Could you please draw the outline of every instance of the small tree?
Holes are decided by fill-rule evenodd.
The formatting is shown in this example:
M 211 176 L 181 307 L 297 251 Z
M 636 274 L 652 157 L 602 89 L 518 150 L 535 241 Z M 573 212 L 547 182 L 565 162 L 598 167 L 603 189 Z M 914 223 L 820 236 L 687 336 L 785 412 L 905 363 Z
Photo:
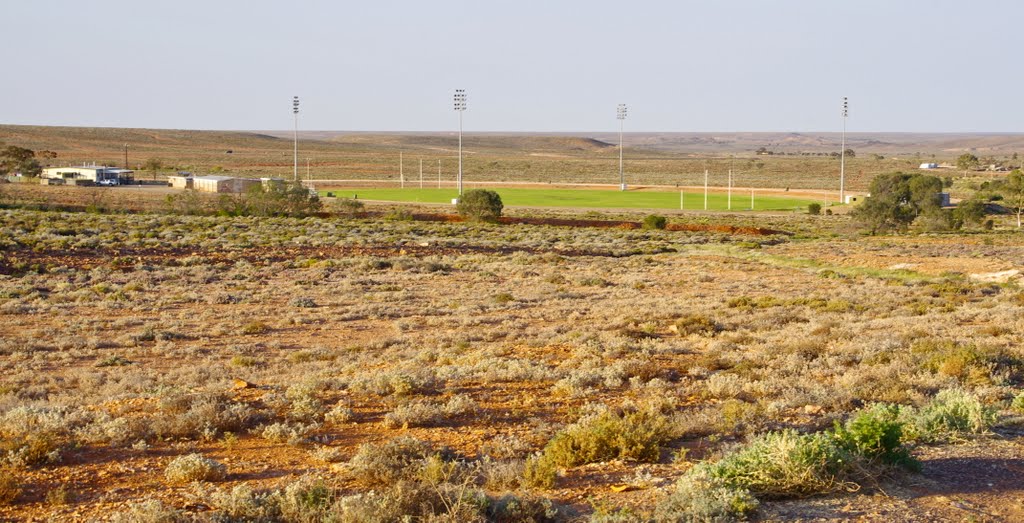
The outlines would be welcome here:
M 957 224 L 966 225 L 979 225 L 984 221 L 986 213 L 986 206 L 984 201 L 977 199 L 962 200 L 953 213 L 954 218 Z
M 501 215 L 503 208 L 503 204 L 499 194 L 494 191 L 482 189 L 473 189 L 465 192 L 458 202 L 457 207 L 457 212 L 466 219 L 473 221 L 487 221 L 491 222 L 496 221 Z
M 979 159 L 974 155 L 970 153 L 964 153 L 958 157 L 956 165 L 960 169 L 965 172 L 976 167 L 979 163 Z
M 1015 212 L 1017 220 L 1017 228 L 1020 229 L 1022 225 L 1022 213 L 1024 213 L 1024 173 L 1020 170 L 1015 170 L 1010 173 L 1005 184 L 1004 199 L 1011 207 Z
M 820 215 L 822 207 L 820 203 L 815 202 L 808 204 L 808 214 L 813 215 Z
M 156 176 L 158 172 L 163 168 L 163 164 L 161 159 L 155 158 L 151 158 L 146 160 L 143 166 L 144 169 L 150 171 L 152 175 L 154 180 L 156 180 Z
M 36 177 L 43 171 L 41 165 L 35 158 L 35 152 L 29 149 L 12 145 L 0 149 L 0 175 L 4 175 L 17 172 L 23 176 Z
M 871 195 L 851 214 L 872 234 L 890 231 L 904 231 L 919 216 L 927 213 L 929 224 L 949 223 L 947 217 L 942 216 L 941 201 L 942 181 L 937 177 L 919 174 L 909 174 L 897 172 L 877 176 L 871 183 L 870 191 Z

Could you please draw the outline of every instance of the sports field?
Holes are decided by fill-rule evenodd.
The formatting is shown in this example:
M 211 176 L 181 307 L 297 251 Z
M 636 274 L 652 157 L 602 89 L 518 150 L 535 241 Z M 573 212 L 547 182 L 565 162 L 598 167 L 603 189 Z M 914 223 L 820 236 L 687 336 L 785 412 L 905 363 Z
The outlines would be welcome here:
M 681 202 L 683 209 L 700 210 L 704 208 L 704 192 L 691 192 L 683 193 L 672 191 L 633 191 L 565 189 L 495 188 L 506 206 L 535 206 L 599 208 L 680 209 Z M 320 192 L 321 197 L 331 195 L 337 197 L 402 202 L 435 203 L 448 203 L 458 195 L 457 190 L 450 188 L 407 188 L 403 189 L 381 188 L 341 188 Z M 755 190 L 753 201 L 753 210 L 804 210 L 808 204 L 819 200 L 758 195 Z M 737 191 L 732 194 L 731 211 L 751 210 L 751 193 Z M 707 202 L 708 210 L 730 210 L 728 194 L 709 193 Z

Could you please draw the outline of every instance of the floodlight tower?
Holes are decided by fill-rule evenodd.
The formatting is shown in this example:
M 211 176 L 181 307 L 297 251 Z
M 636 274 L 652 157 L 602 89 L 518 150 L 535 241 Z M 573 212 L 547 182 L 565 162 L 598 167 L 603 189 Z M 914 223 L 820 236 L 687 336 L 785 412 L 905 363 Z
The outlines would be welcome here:
M 845 143 L 846 125 L 848 114 L 848 101 L 847 97 L 843 97 L 842 102 L 842 128 L 841 151 L 840 193 L 840 203 L 845 203 Z
M 462 151 L 463 129 L 463 113 L 467 107 L 467 96 L 464 89 L 456 89 L 454 96 L 454 109 L 459 115 L 459 167 L 457 181 L 459 197 L 463 195 L 463 166 Z
M 620 191 L 626 191 L 627 187 L 624 180 L 623 159 L 623 131 L 624 121 L 627 115 L 627 108 L 626 104 L 619 104 L 617 108 L 617 118 L 620 122 L 619 166 L 620 176 Z
M 294 181 L 298 182 L 298 165 L 297 142 L 297 132 L 299 108 L 299 97 L 294 95 L 292 105 L 293 109 L 294 123 L 294 130 L 293 137 L 294 141 L 293 154 L 293 175 Z

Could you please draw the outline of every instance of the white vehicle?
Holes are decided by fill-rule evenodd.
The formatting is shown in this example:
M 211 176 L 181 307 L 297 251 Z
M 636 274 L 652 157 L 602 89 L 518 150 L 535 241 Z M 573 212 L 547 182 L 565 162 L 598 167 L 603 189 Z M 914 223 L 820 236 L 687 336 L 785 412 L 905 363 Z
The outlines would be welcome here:
M 115 186 L 120 185 L 118 180 L 114 179 L 105 179 L 100 181 L 99 180 L 98 185 L 105 186 Z

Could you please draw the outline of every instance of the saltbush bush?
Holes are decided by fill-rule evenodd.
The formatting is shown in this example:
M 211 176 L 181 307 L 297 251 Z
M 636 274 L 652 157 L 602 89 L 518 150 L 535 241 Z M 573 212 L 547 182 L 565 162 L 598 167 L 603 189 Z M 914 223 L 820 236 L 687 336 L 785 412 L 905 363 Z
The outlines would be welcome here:
M 854 456 L 840 445 L 834 437 L 826 433 L 800 434 L 792 429 L 761 435 L 735 452 L 727 455 L 718 462 L 698 465 L 694 470 L 719 480 L 732 487 L 749 489 L 753 493 L 771 498 L 808 495 L 836 491 L 852 485 L 849 479 L 850 465 Z
M 188 483 L 194 481 L 220 481 L 226 477 L 226 466 L 212 459 L 207 458 L 197 453 L 177 457 L 169 463 L 165 469 L 165 478 L 171 483 Z
M 984 405 L 973 395 L 962 389 L 947 389 L 939 392 L 928 405 L 922 408 L 917 417 L 917 425 L 924 439 L 933 441 L 961 437 L 968 434 L 978 434 L 986 432 L 996 421 L 996 411 Z
M 712 477 L 703 472 L 688 474 L 680 478 L 666 495 L 660 499 L 655 507 L 653 520 L 659 522 L 723 522 L 740 520 L 758 508 L 759 502 L 748 490 L 731 486 L 720 479 Z
M 568 467 L 617 459 L 651 462 L 658 461 L 660 444 L 670 438 L 670 422 L 666 416 L 654 409 L 617 411 L 601 406 L 593 413 L 585 416 L 574 424 L 567 427 L 555 435 L 544 448 L 544 457 L 559 466 Z

